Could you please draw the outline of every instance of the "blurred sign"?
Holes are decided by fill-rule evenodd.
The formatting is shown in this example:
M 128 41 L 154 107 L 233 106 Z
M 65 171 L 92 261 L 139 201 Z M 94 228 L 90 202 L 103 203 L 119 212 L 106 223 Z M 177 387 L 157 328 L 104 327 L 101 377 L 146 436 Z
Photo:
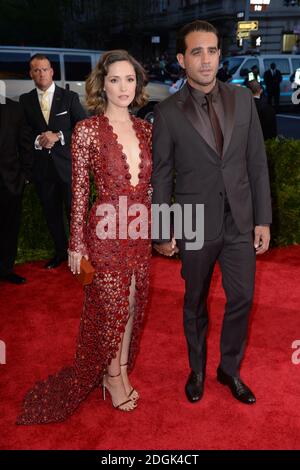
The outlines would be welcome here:
M 268 6 L 270 5 L 270 0 L 250 0 L 250 11 L 253 12 L 257 12 L 266 11 Z
M 237 34 L 237 39 L 248 39 L 250 36 L 250 31 L 238 31 Z
M 250 11 L 253 12 L 259 12 L 266 11 L 267 9 L 267 5 L 250 5 Z
M 244 12 L 238 12 L 237 14 L 237 18 L 244 18 L 245 14 Z
M 250 31 L 254 31 L 258 30 L 259 21 L 239 21 L 238 24 L 238 32 Z
M 261 40 L 262 42 L 261 36 L 258 36 L 256 39 L 256 46 L 259 47 L 261 46 Z
M 160 42 L 160 36 L 152 36 L 151 41 L 153 44 L 159 44 Z

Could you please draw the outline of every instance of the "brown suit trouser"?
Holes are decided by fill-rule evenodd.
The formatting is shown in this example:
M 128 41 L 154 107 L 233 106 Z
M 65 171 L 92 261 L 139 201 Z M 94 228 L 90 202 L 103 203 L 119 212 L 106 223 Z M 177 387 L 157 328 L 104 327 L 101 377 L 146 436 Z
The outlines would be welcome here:
M 224 372 L 233 376 L 239 376 L 239 371 L 245 348 L 247 336 L 249 314 L 252 306 L 254 291 L 256 257 L 253 242 L 253 231 L 243 234 L 239 233 L 229 209 L 224 214 L 224 221 L 220 235 L 214 241 L 205 241 L 202 249 L 197 251 L 185 251 L 184 246 L 184 241 L 177 240 L 182 261 L 182 276 L 185 281 L 184 312 L 184 329 L 188 347 L 189 361 L 191 369 L 195 372 L 204 372 L 206 362 L 206 341 L 208 322 L 207 300 L 213 271 L 216 261 L 219 262 L 222 274 L 222 282 L 226 297 L 225 313 L 222 328 L 220 349 L 221 353 L 220 365 Z

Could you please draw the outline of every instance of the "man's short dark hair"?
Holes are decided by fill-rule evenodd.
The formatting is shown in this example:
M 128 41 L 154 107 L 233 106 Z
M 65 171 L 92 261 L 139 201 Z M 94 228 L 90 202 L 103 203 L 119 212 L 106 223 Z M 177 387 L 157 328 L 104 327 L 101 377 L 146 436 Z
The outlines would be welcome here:
M 184 54 L 186 50 L 186 42 L 185 40 L 187 35 L 193 32 L 198 31 L 212 33 L 216 35 L 218 40 L 218 49 L 220 49 L 220 36 L 218 30 L 210 23 L 206 21 L 200 20 L 196 20 L 182 27 L 179 32 L 177 36 L 176 50 L 177 54 L 179 53 Z
M 38 53 L 34 55 L 33 55 L 30 60 L 29 62 L 29 66 L 30 68 L 33 61 L 34 60 L 47 60 L 49 63 L 51 67 L 51 62 L 48 56 L 44 54 Z

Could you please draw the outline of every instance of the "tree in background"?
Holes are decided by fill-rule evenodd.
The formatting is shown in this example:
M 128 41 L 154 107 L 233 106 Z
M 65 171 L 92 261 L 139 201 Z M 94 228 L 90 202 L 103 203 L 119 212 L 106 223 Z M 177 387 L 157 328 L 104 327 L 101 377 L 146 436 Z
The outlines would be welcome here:
M 7 0 L 0 2 L 0 44 L 4 45 L 31 46 L 60 47 L 62 43 L 63 29 L 63 11 L 71 3 L 70 0 L 48 0 L 44 2 L 39 0 Z
M 71 0 L 64 10 L 64 37 L 63 46 L 68 47 L 95 49 L 102 49 L 123 48 L 132 50 L 132 46 L 139 46 L 137 36 L 139 21 L 139 16 L 142 2 L 135 0 Z

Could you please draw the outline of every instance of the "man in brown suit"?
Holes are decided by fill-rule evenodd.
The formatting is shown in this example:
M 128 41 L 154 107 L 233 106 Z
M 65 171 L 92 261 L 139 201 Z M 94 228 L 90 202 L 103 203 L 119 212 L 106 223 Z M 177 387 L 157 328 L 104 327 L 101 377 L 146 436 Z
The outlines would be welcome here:
M 204 204 L 204 244 L 202 249 L 192 250 L 188 248 L 184 237 L 177 242 L 182 262 L 182 275 L 185 281 L 184 314 L 184 327 L 191 371 L 185 388 L 188 401 L 195 402 L 201 399 L 204 387 L 206 356 L 206 339 L 208 323 L 207 298 L 213 271 L 216 261 L 220 263 L 223 285 L 227 299 L 221 337 L 221 356 L 217 374 L 218 381 L 229 387 L 233 396 L 242 403 L 253 404 L 256 400 L 254 395 L 241 379 L 239 373 L 246 342 L 249 314 L 253 300 L 256 255 L 260 255 L 268 249 L 270 237 L 271 205 L 268 171 L 263 137 L 254 101 L 248 89 L 220 82 L 216 78 L 219 62 L 220 48 L 218 31 L 209 23 L 197 20 L 181 29 L 177 43 L 177 58 L 187 75 L 187 83 L 180 91 L 156 106 L 155 113 L 153 143 L 153 204 L 171 204 L 173 192 L 174 169 L 176 174 L 174 194 L 183 211 L 186 203 L 194 208 L 199 204 Z M 165 241 L 162 236 L 156 241 L 155 248 L 162 254 L 171 256 L 177 249 L 175 239 Z M 195 209 L 192 218 L 195 226 Z

